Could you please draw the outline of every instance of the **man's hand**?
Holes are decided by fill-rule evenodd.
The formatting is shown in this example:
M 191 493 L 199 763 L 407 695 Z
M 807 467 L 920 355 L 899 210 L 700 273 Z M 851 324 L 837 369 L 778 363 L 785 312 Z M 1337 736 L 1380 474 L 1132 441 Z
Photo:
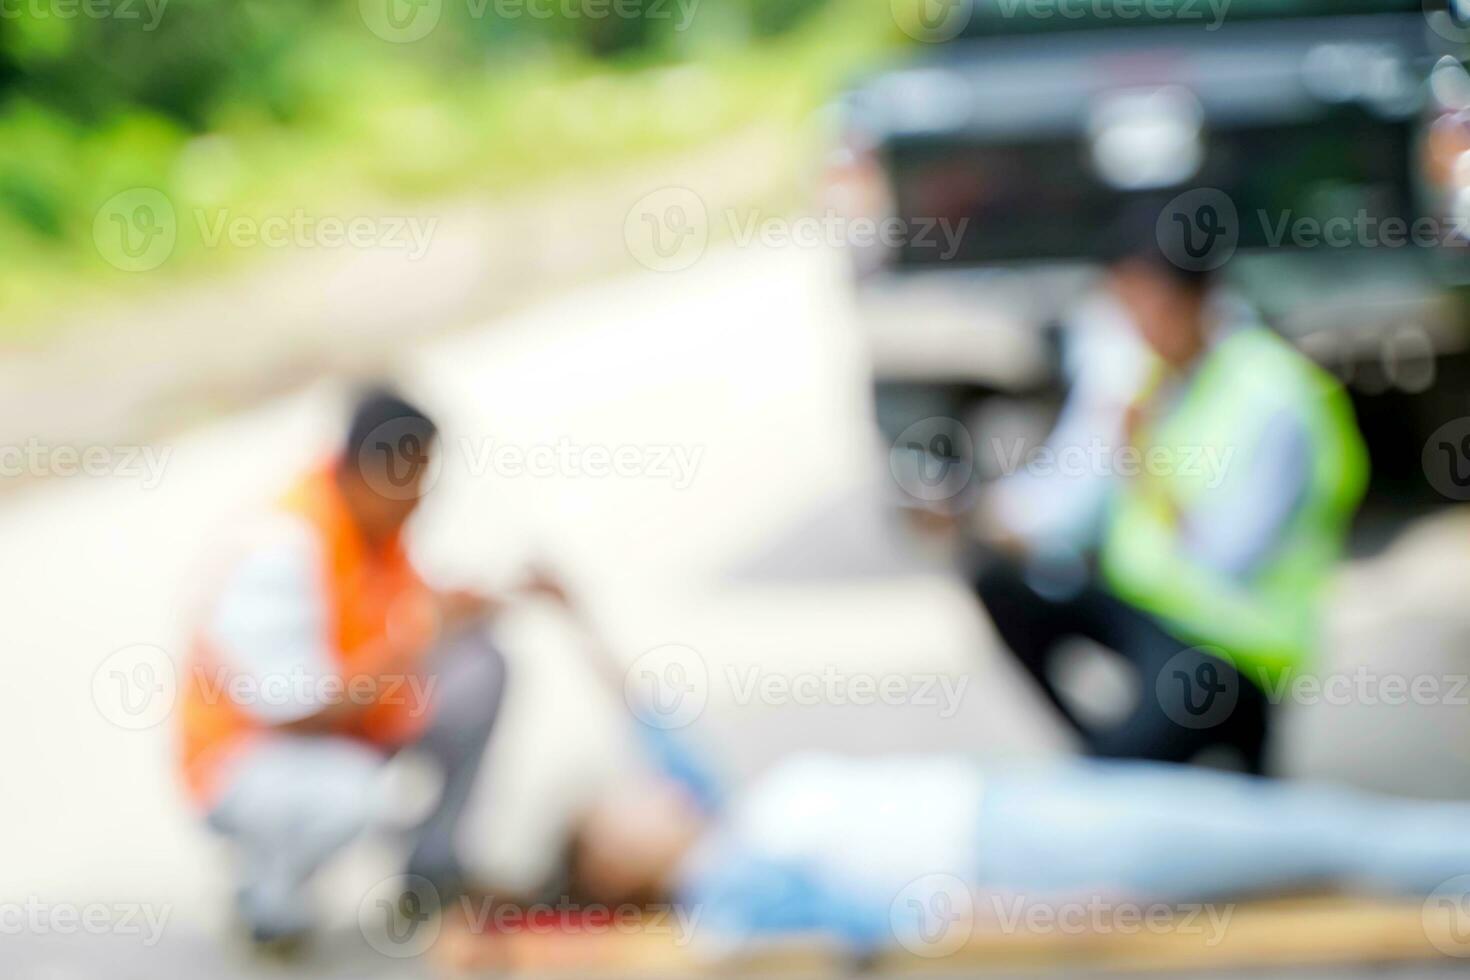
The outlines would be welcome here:
M 440 619 L 443 628 L 451 628 L 492 616 L 501 608 L 502 603 L 490 596 L 464 589 L 440 591 L 437 596 Z
M 436 598 L 441 623 L 444 628 L 451 628 L 496 615 L 508 605 L 509 596 L 501 598 L 465 589 L 438 591 Z M 528 597 L 543 597 L 570 608 L 571 602 L 565 589 L 559 580 L 543 570 L 533 568 L 528 576 L 511 591 L 516 594 Z

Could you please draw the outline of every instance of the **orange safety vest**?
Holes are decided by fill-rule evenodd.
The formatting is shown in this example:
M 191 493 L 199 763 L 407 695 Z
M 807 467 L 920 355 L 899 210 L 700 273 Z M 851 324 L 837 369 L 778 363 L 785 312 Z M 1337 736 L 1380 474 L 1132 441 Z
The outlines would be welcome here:
M 416 696 L 426 688 L 401 676 L 383 677 L 361 668 L 364 660 L 388 641 L 408 647 L 420 663 L 435 634 L 431 595 L 414 570 L 401 543 L 396 539 L 377 549 L 370 548 L 357 527 L 335 480 L 335 460 L 308 473 L 278 501 L 280 509 L 311 527 L 318 539 L 323 560 L 321 592 L 327 614 L 325 643 L 336 659 L 343 687 L 342 697 L 363 706 L 339 733 L 386 748 L 401 746 L 421 733 L 428 720 L 428 706 L 416 703 Z M 268 727 L 231 699 L 230 676 L 201 629 L 196 634 L 186 674 L 180 684 L 183 778 L 192 797 L 206 805 L 217 797 L 224 765 Z

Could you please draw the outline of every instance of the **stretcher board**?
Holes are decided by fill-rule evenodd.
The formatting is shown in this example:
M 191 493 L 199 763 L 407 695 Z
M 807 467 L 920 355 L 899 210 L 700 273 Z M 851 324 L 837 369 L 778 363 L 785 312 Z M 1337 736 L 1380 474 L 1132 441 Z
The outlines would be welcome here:
M 1042 975 L 1055 971 L 1180 972 L 1423 961 L 1470 956 L 1470 917 L 1462 910 L 1433 907 L 1420 900 L 1378 901 L 1346 897 L 1320 897 L 1233 904 L 1225 929 L 1197 927 L 1082 930 L 975 929 L 960 946 L 940 956 L 916 954 L 896 946 L 866 965 L 879 975 L 1026 973 Z M 503 969 L 522 974 L 635 977 L 702 974 L 843 975 L 859 965 L 829 943 L 793 941 L 715 960 L 698 952 L 693 943 L 681 944 L 667 933 L 547 934 L 514 937 L 478 935 L 465 930 L 445 930 L 435 956 L 450 973 L 465 975 Z

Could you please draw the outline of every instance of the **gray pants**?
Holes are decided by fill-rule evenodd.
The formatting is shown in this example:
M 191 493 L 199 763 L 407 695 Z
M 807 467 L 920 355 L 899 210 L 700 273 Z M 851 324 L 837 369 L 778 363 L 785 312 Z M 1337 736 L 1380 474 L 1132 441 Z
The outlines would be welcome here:
M 373 816 L 374 790 L 386 758 L 381 749 L 347 737 L 281 734 L 266 735 L 237 762 L 218 804 L 208 817 L 211 825 L 239 847 L 239 904 L 248 925 L 266 934 L 285 934 L 303 930 L 312 922 L 304 885 L 322 864 L 366 828 Z M 417 829 L 407 871 L 427 877 L 437 885 L 452 886 L 457 873 L 455 833 L 472 790 L 505 687 L 504 658 L 476 632 L 452 638 L 432 654 L 429 673 L 435 677 L 430 726 L 415 748 L 426 753 L 443 771 L 443 790 L 433 810 Z

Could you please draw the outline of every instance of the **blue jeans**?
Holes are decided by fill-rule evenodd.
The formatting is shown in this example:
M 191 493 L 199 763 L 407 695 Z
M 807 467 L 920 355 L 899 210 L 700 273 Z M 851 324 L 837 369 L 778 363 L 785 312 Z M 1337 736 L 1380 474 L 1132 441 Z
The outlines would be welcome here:
M 1269 893 L 1328 884 L 1423 895 L 1451 877 L 1470 872 L 1470 804 L 1396 800 L 1340 789 L 1265 780 L 1195 768 L 1153 763 L 1085 762 L 1026 772 L 999 772 L 987 777 L 981 820 L 979 884 L 985 888 L 1045 898 L 1098 893 L 1159 901 L 1184 901 Z

